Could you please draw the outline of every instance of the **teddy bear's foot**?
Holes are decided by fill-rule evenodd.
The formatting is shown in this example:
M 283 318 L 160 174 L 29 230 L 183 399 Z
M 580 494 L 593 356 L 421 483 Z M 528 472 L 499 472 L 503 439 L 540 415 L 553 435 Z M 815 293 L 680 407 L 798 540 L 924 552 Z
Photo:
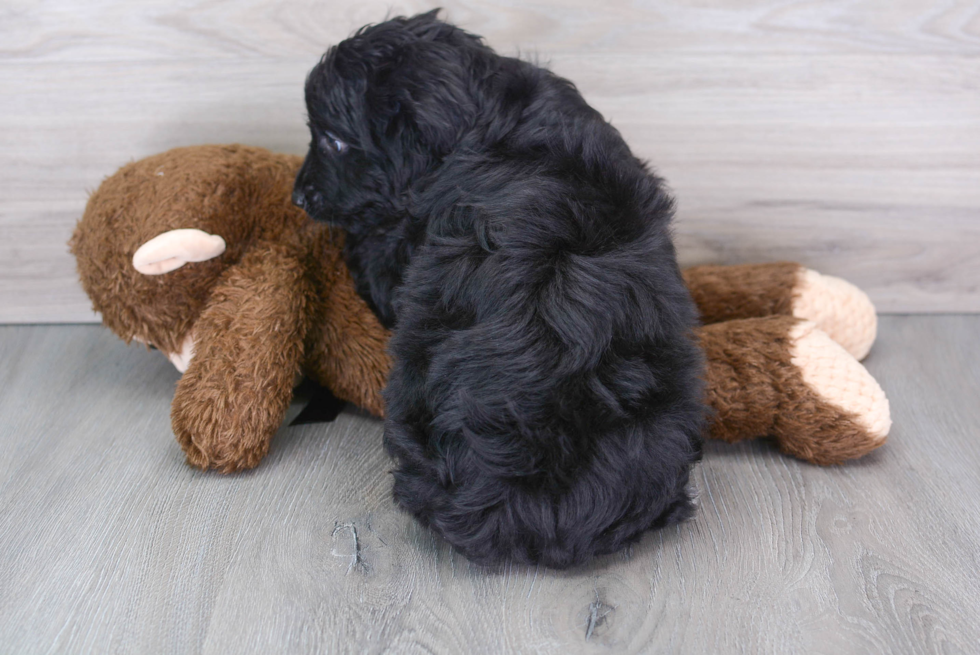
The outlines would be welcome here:
M 786 407 L 778 412 L 774 424 L 774 435 L 784 452 L 817 464 L 834 464 L 861 456 L 885 443 L 891 424 L 889 403 L 879 384 L 861 364 L 836 341 L 812 322 L 801 321 L 789 331 L 790 361 L 796 373 L 785 379 Z
M 813 270 L 801 267 L 797 273 L 797 283 L 793 289 L 792 316 L 813 322 L 832 339 L 841 345 L 858 361 L 866 357 L 876 337 L 877 325 L 876 311 L 868 296 L 856 286 L 840 278 L 821 274 Z

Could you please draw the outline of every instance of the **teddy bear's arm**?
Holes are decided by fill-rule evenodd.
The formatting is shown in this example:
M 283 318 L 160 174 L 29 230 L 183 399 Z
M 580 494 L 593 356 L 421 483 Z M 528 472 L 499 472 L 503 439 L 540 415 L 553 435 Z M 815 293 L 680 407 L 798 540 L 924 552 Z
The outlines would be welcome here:
M 238 263 L 225 271 L 211 295 L 207 306 L 193 327 L 194 355 L 186 372 L 179 382 L 172 406 L 172 425 L 189 463 L 200 468 L 231 472 L 256 466 L 268 450 L 271 439 L 280 427 L 292 395 L 294 379 L 299 370 L 307 322 L 306 313 L 310 290 L 299 261 L 282 245 L 264 244 L 249 250 Z
M 312 329 L 317 331 L 310 341 L 312 345 L 307 370 L 319 382 L 330 389 L 337 397 L 355 404 L 380 417 L 384 417 L 383 389 L 392 363 L 386 349 L 389 334 L 365 302 L 357 293 L 346 267 L 339 259 L 329 285 L 324 285 L 327 291 L 321 292 L 323 314 Z

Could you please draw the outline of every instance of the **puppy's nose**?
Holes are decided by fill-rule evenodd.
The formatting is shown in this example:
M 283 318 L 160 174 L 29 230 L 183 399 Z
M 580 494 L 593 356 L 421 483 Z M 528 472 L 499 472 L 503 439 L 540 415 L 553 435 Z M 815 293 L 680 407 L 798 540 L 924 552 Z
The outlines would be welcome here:
M 298 190 L 294 190 L 291 197 L 293 204 L 301 208 L 305 209 L 306 203 L 306 196 L 302 191 Z

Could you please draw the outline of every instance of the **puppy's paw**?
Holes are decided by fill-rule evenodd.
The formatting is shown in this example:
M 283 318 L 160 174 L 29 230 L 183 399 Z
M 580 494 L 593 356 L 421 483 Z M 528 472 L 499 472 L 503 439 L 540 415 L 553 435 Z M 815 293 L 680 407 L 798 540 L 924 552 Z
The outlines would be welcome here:
M 868 296 L 856 286 L 840 278 L 821 274 L 813 270 L 800 267 L 797 276 L 797 282 L 793 291 L 792 316 L 813 322 L 831 338 L 842 346 L 857 360 L 863 359 L 868 353 L 876 337 L 877 327 L 877 317 L 875 309 Z
M 855 358 L 814 323 L 803 321 L 792 327 L 789 335 L 791 363 L 795 370 L 792 376 L 785 381 L 788 388 L 786 403 L 777 419 L 777 438 L 783 451 L 817 464 L 835 464 L 864 455 L 884 443 L 891 427 L 890 410 L 888 400 L 879 384 Z

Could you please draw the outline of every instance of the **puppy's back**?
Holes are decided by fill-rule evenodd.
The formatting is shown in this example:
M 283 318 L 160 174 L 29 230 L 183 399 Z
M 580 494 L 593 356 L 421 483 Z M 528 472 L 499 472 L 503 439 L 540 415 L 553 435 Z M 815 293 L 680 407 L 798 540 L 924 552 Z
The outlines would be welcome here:
M 671 201 L 658 182 L 630 153 L 617 133 L 582 102 L 580 110 L 563 104 L 552 117 L 546 102 L 510 130 L 508 138 L 485 149 L 471 148 L 451 158 L 418 202 L 429 217 L 427 240 L 409 266 L 397 303 L 398 324 L 391 346 L 395 362 L 387 391 L 386 445 L 398 461 L 394 490 L 396 499 L 474 561 L 490 563 L 510 559 L 562 568 L 623 547 L 648 530 L 689 516 L 688 473 L 698 455 L 703 416 L 700 355 L 690 336 L 696 315 L 679 273 L 670 236 Z M 576 125 L 557 139 L 540 126 L 554 121 Z M 551 94 L 563 99 L 569 86 Z

